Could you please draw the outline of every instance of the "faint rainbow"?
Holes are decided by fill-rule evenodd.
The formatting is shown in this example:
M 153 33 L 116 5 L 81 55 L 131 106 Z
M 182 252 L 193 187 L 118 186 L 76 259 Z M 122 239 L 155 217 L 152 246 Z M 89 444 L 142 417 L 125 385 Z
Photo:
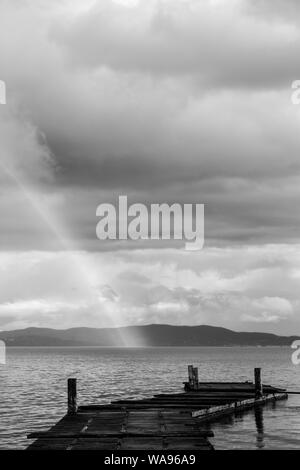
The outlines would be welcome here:
M 100 296 L 97 287 L 96 288 L 98 276 L 94 268 L 83 255 L 75 246 L 74 242 L 70 237 L 66 235 L 66 230 L 58 220 L 48 206 L 43 203 L 39 193 L 36 193 L 28 183 L 24 184 L 24 178 L 19 178 L 16 173 L 11 171 L 4 163 L 0 161 L 1 166 L 10 179 L 14 181 L 17 186 L 22 192 L 40 218 L 56 237 L 62 248 L 70 254 L 72 262 L 80 274 L 84 286 L 87 294 L 93 302 L 101 308 L 105 307 L 105 304 L 100 302 Z M 124 346 L 129 346 L 135 343 L 135 339 L 130 335 L 120 333 L 120 338 Z M 112 325 L 112 327 L 118 327 L 121 323 L 121 319 L 119 315 L 117 315 L 117 322 L 106 313 L 102 311 L 100 313 L 106 317 Z M 138 341 L 139 345 L 142 342 Z

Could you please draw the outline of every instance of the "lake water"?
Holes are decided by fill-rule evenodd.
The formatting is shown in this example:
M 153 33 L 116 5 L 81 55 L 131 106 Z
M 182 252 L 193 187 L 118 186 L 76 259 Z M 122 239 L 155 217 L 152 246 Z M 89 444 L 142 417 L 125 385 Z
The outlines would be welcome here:
M 66 408 L 66 385 L 68 377 L 78 377 L 79 404 L 107 403 L 114 399 L 125 397 L 146 397 L 155 393 L 171 391 L 175 392 L 182 391 L 182 382 L 187 379 L 187 364 L 193 364 L 199 368 L 199 381 L 239 381 L 252 380 L 254 367 L 262 367 L 263 383 L 286 387 L 291 390 L 300 390 L 300 366 L 293 365 L 291 361 L 292 349 L 287 347 L 235 348 L 196 348 L 187 348 L 13 348 L 8 349 L 6 366 L 0 364 L 0 449 L 23 449 L 30 443 L 25 436 L 32 431 L 45 430 L 65 414 Z M 291 395 L 288 400 L 268 405 L 260 412 L 249 411 L 236 417 L 228 417 L 219 422 L 210 424 L 216 436 L 211 441 L 217 449 L 293 449 L 300 448 L 300 395 Z

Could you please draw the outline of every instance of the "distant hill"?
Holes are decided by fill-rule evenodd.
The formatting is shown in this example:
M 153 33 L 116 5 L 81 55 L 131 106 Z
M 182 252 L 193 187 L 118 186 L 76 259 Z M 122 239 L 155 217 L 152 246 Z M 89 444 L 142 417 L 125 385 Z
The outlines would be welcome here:
M 43 328 L 30 328 L 18 330 L 0 332 L 0 340 L 4 340 L 7 346 L 110 346 L 114 347 L 131 346 L 145 346 L 149 347 L 162 346 L 277 346 L 290 345 L 296 339 L 300 339 L 300 336 L 278 336 L 274 334 L 254 332 L 237 332 L 224 328 L 204 325 L 196 326 L 178 326 L 153 324 L 149 325 L 133 326 L 118 328 L 91 328 L 81 327 L 62 330 Z

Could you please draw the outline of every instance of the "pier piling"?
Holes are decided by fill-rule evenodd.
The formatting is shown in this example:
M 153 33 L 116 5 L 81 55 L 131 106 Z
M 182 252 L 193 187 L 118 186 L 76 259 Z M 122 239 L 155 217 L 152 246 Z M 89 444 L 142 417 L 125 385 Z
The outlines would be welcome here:
M 193 365 L 188 365 L 188 376 L 189 384 L 192 390 L 194 387 L 194 380 Z
M 261 379 L 261 368 L 255 368 L 254 371 L 255 390 L 255 398 L 258 399 L 262 397 L 263 393 L 263 391 Z
M 193 365 L 188 365 L 188 371 L 189 385 L 191 390 L 197 390 L 198 388 L 199 379 L 198 376 L 198 369 L 197 367 L 193 367 Z
M 198 375 L 198 367 L 193 367 L 194 383 L 194 388 L 197 389 L 198 389 L 199 378 Z
M 77 379 L 75 378 L 69 378 L 68 381 L 68 413 L 69 415 L 76 414 L 77 412 Z

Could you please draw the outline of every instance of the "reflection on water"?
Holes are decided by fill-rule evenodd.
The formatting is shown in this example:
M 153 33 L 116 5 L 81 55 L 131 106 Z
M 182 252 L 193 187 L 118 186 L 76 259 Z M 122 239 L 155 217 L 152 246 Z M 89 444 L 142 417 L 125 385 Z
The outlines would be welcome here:
M 264 447 L 264 428 L 263 411 L 263 407 L 261 406 L 257 406 L 254 410 L 255 418 L 255 422 L 257 431 L 256 442 L 257 447 L 260 449 Z
M 279 401 L 272 403 L 267 403 L 266 405 L 231 415 L 231 419 L 223 418 L 215 422 L 211 423 L 210 427 L 214 432 L 215 436 L 213 440 L 216 449 L 271 449 L 275 450 L 280 449 L 300 449 L 300 419 L 299 408 L 300 398 L 292 396 L 287 400 Z
M 8 350 L 6 366 L 0 366 L 0 449 L 23 448 L 29 444 L 25 437 L 30 432 L 46 429 L 64 415 L 66 408 L 66 383 L 68 377 L 77 376 L 78 380 L 79 404 L 90 403 L 106 403 L 113 399 L 128 397 L 145 397 L 161 392 L 175 392 L 182 391 L 182 382 L 187 376 L 187 364 L 199 365 L 199 381 L 239 381 L 252 380 L 254 367 L 261 367 L 263 380 L 266 383 L 300 390 L 299 367 L 293 365 L 290 358 L 291 354 L 290 348 L 150 348 L 146 349 L 134 348 L 127 349 L 117 348 L 13 348 Z M 215 437 L 212 441 L 217 449 L 274 449 L 278 448 L 293 449 L 300 447 L 300 396 L 292 395 L 289 399 L 235 415 L 226 416 L 220 421 L 207 425 L 215 432 Z

